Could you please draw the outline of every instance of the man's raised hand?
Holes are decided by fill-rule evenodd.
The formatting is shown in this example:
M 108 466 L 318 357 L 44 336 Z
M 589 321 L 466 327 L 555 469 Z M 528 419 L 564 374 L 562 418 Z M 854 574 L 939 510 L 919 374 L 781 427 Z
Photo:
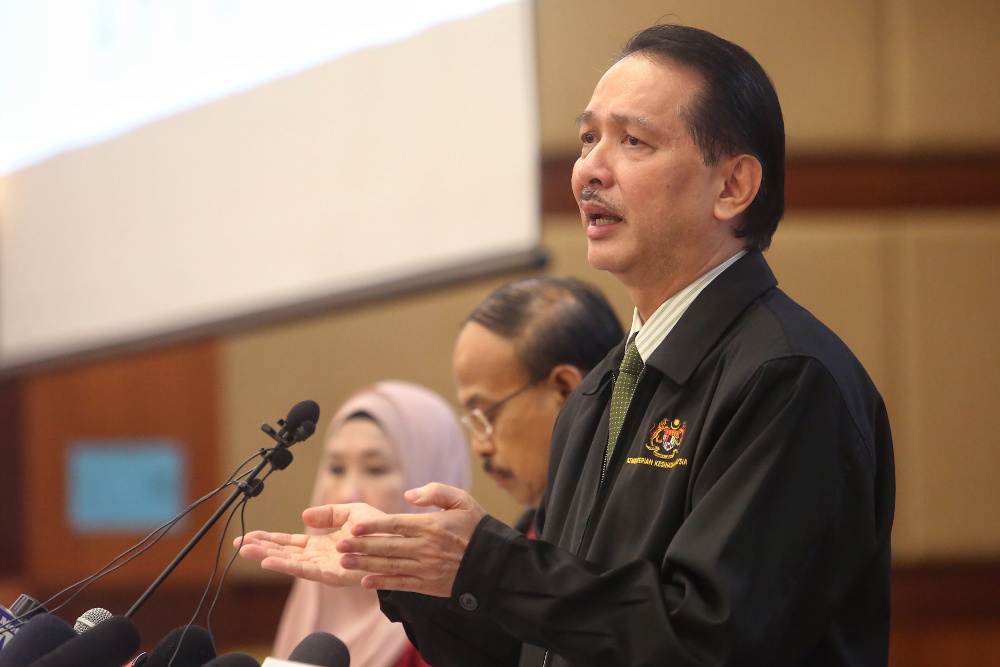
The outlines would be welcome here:
M 457 571 L 472 534 L 486 513 L 467 492 L 450 486 L 434 483 L 406 492 L 405 497 L 410 504 L 426 507 L 438 507 L 443 511 L 420 514 L 372 514 L 352 520 L 351 531 L 336 543 L 337 550 L 343 554 L 341 564 L 344 569 L 364 577 L 362 585 L 367 588 L 409 591 L 444 597 L 450 595 Z
M 346 537 L 350 536 L 352 528 L 358 521 L 383 516 L 382 512 L 362 503 L 340 505 L 328 505 L 310 508 L 303 513 L 303 519 L 307 526 L 318 530 L 329 531 L 324 534 L 293 534 L 253 531 L 242 538 L 235 538 L 234 543 L 241 556 L 261 563 L 261 567 L 294 576 L 340 587 L 355 585 L 361 581 L 366 572 L 345 569 L 341 564 L 343 553 L 337 550 L 336 545 Z

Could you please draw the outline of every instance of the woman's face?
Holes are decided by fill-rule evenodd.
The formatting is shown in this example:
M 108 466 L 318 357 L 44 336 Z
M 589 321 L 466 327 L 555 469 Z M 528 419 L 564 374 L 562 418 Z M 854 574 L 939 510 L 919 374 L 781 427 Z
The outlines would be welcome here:
M 386 513 L 399 513 L 407 511 L 408 506 L 402 495 L 407 488 L 398 450 L 376 423 L 365 417 L 350 418 L 327 442 L 324 457 L 325 473 L 323 477 L 322 502 L 329 504 L 360 502 L 366 503 Z

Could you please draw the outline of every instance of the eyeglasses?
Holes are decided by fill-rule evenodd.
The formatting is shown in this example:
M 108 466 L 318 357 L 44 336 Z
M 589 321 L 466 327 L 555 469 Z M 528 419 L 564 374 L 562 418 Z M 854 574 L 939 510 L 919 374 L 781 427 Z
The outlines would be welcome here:
M 481 440 L 489 438 L 493 432 L 493 426 L 490 420 L 501 406 L 539 381 L 539 379 L 532 379 L 525 384 L 503 398 L 484 409 L 476 408 L 461 417 L 460 421 L 472 437 Z

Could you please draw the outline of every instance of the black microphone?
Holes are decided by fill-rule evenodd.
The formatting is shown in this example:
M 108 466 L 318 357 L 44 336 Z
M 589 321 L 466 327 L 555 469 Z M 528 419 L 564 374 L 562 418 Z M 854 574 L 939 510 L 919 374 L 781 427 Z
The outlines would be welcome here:
M 250 655 L 243 653 L 234 652 L 223 654 L 207 663 L 202 667 L 261 667 L 260 663 Z
M 284 420 L 277 420 L 282 429 L 276 433 L 266 424 L 262 425 L 262 429 L 282 444 L 288 446 L 306 439 L 314 433 L 320 414 L 320 409 L 317 403 L 311 400 L 305 400 L 296 404 L 288 413 Z
M 28 667 L 35 661 L 77 636 L 72 626 L 52 614 L 42 613 L 31 618 L 21 624 L 16 635 L 5 643 L 0 655 L 0 667 Z
M 350 653 L 344 642 L 337 637 L 327 632 L 315 632 L 302 639 L 292 651 L 286 661 L 273 658 L 267 658 L 264 663 L 264 667 L 271 665 L 278 667 L 305 665 L 320 667 L 350 667 Z
M 199 626 L 193 625 L 179 627 L 173 630 L 161 641 L 157 644 L 141 664 L 142 667 L 201 667 L 216 657 L 217 653 L 214 642 L 208 630 Z
M 32 663 L 30 667 L 119 667 L 127 662 L 137 651 L 141 642 L 138 629 L 131 620 L 123 616 L 111 616 L 111 617 L 63 644 L 38 660 Z

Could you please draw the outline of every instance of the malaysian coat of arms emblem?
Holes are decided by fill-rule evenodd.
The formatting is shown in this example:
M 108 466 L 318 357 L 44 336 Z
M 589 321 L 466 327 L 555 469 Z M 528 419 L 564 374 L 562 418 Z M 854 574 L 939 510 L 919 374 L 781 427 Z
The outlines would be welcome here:
M 654 456 L 663 459 L 672 459 L 676 454 L 685 434 L 686 423 L 676 419 L 663 419 L 650 430 L 650 440 L 645 447 L 652 452 Z

